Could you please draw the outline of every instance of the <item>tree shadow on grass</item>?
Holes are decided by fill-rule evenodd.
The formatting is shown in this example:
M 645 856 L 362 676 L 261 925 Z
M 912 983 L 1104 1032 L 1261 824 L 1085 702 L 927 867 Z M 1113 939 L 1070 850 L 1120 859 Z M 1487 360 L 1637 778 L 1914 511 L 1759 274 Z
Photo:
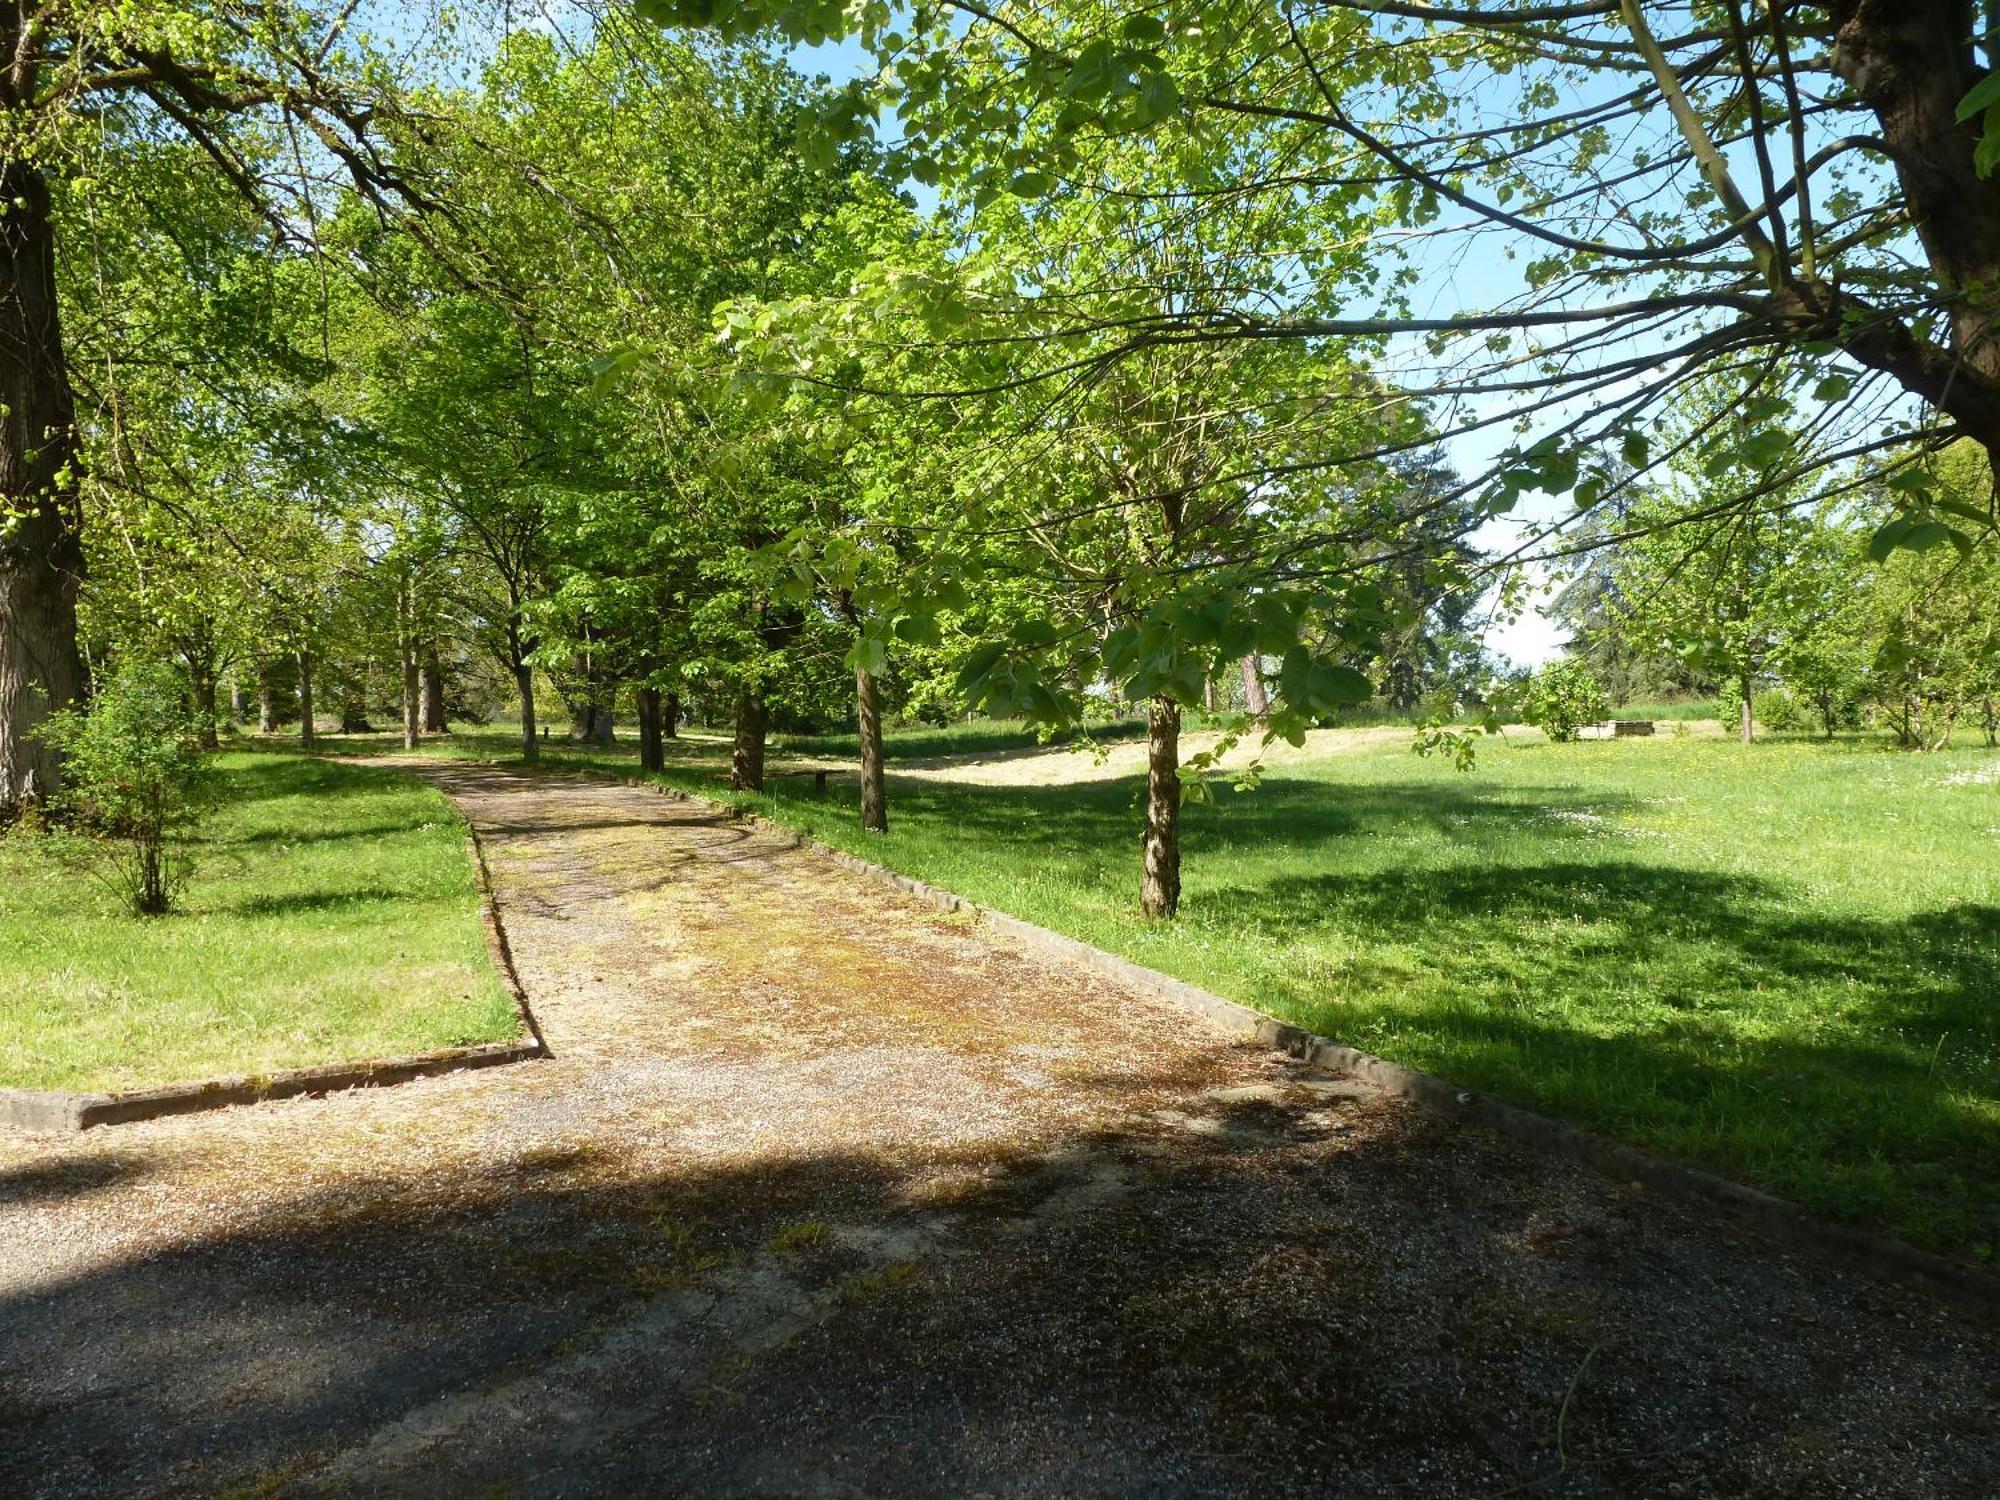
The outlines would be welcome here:
M 1584 841 L 1595 836 L 1588 822 L 1551 822 L 1551 812 L 1609 817 L 1644 804 L 1639 798 L 1556 785 L 1510 786 L 1504 789 L 1420 780 L 1352 783 L 1271 777 L 1252 793 L 1219 792 L 1214 805 L 1191 803 L 1183 809 L 1183 851 L 1191 874 L 1205 857 L 1286 846 L 1306 847 L 1370 832 L 1445 832 L 1461 843 L 1508 835 L 1532 825 L 1543 839 Z M 1143 775 L 1055 786 L 999 787 L 925 780 L 898 780 L 892 785 L 891 816 L 900 811 L 1028 848 L 1128 850 L 1140 839 Z
M 340 890 L 320 890 L 253 896 L 231 903 L 228 909 L 234 914 L 259 917 L 297 915 L 312 912 L 323 912 L 373 904 L 396 904 L 411 900 L 412 892 L 381 886 L 369 886 Z
M 1610 860 L 1285 877 L 1205 894 L 1199 921 L 1224 932 L 1254 926 L 1274 950 L 1237 993 L 1334 1036 L 1765 1184 L 1839 1217 L 1858 1219 L 1949 1250 L 2000 1246 L 2000 1155 L 1994 1141 L 2000 1016 L 2000 908 L 1968 902 L 1893 920 L 1802 913 L 1784 885 L 1751 877 Z M 1352 963 L 1331 973 L 1299 972 L 1316 935 L 1363 945 Z

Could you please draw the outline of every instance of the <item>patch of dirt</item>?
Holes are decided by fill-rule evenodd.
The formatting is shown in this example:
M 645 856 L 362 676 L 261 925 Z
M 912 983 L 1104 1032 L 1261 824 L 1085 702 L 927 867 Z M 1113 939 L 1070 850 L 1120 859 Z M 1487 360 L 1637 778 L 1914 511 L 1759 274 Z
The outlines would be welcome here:
M 397 762 L 447 790 L 482 830 L 515 957 L 554 1056 L 528 1065 L 105 1130 L 71 1140 L 0 1139 L 0 1489 L 10 1496 L 287 1495 L 1537 1494 L 1985 1496 L 2000 1465 L 2000 1346 L 1994 1329 L 1735 1233 L 1341 1079 L 1318 1078 L 1095 975 L 1060 969 L 763 832 L 647 790 L 462 764 Z

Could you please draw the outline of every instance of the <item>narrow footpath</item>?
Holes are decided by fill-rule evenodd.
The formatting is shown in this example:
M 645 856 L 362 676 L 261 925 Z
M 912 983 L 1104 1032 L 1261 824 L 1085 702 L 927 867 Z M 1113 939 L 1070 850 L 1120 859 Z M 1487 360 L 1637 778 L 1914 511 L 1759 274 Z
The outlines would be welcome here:
M 1162 1003 L 1029 956 L 967 918 L 938 913 L 780 838 L 644 789 L 448 762 L 397 761 L 451 795 L 482 832 L 515 957 L 553 1057 L 395 1087 L 103 1129 L 66 1141 L 0 1135 L 0 1492 L 11 1499 L 164 1496 L 1674 1495 L 1990 1497 L 2000 1474 L 2000 1331 L 1343 1080 L 1310 1075 Z

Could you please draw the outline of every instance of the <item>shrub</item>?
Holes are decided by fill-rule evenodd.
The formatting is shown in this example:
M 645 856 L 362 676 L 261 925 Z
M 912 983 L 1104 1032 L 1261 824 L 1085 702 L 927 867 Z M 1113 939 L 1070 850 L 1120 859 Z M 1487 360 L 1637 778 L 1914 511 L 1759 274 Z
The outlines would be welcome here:
M 207 786 L 206 767 L 199 754 L 200 718 L 185 702 L 180 676 L 162 663 L 126 663 L 102 687 L 87 714 L 72 710 L 53 717 L 40 732 L 64 757 L 65 786 L 57 807 L 90 839 L 87 848 L 112 885 L 144 915 L 164 914 L 190 870 L 182 839 L 199 815 Z
M 1573 741 L 1580 726 L 1605 719 L 1610 712 L 1606 692 L 1581 661 L 1563 660 L 1543 667 L 1530 678 L 1521 704 L 1527 722 L 1543 731 L 1555 742 Z
M 1753 705 L 1753 714 L 1756 721 L 1772 731 L 1788 732 L 1809 727 L 1809 715 L 1804 705 L 1790 693 L 1781 688 L 1756 694 Z

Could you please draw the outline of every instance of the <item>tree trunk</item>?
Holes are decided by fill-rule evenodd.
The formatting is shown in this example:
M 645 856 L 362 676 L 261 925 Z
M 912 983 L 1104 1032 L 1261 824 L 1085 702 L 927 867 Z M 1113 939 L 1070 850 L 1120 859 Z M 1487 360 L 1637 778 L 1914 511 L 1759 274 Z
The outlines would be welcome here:
M 0 817 L 22 804 L 47 798 L 59 790 L 60 758 L 35 733 L 48 714 L 71 706 L 83 693 L 85 680 L 77 633 L 76 603 L 84 569 L 76 488 L 73 397 L 65 363 L 55 284 L 55 244 L 47 185 L 39 169 L 16 158 L 0 168 L 0 378 L 0 514 L 8 520 L 0 535 Z
M 1267 719 L 1269 712 L 1269 701 L 1261 677 L 1261 666 L 1257 656 L 1253 654 L 1243 657 L 1240 664 L 1243 683 L 1246 710 L 1252 718 L 1260 724 Z
M 538 761 L 539 755 L 532 665 L 520 662 L 516 667 L 516 678 L 521 701 L 521 725 L 523 740 L 523 758 L 531 762 Z
M 316 743 L 313 696 L 312 659 L 310 651 L 302 649 L 298 654 L 298 689 L 300 708 L 300 742 L 303 748 L 312 749 Z
M 204 751 L 220 748 L 217 730 L 218 708 L 218 686 L 214 672 L 205 666 L 190 666 L 190 675 L 196 712 L 198 744 Z
M 1836 29 L 1831 65 L 1877 117 L 1907 205 L 1908 219 L 1941 286 L 1954 290 L 1949 306 L 1958 387 L 1978 384 L 1983 390 L 1951 392 L 1940 404 L 1956 416 L 1959 396 L 1993 405 L 2000 372 L 2000 178 L 1980 174 L 1975 159 L 1982 121 L 1956 119 L 1957 104 L 1985 72 L 1973 49 L 1974 17 L 1969 0 L 1837 0 L 1827 8 Z M 1998 433 L 1969 412 L 1964 424 L 1992 452 Z
M 274 699 L 270 664 L 266 659 L 259 657 L 256 667 L 258 698 L 259 734 L 268 736 L 275 733 L 277 722 L 276 707 Z
M 614 699 L 608 695 L 603 701 L 593 704 L 591 712 L 591 737 L 599 744 L 609 746 L 615 744 L 614 725 Z
M 139 887 L 135 894 L 135 904 L 139 913 L 148 916 L 165 914 L 169 907 L 163 848 L 156 838 L 148 837 L 143 840 L 139 847 L 140 873 Z
M 402 693 L 403 746 L 407 750 L 415 750 L 420 743 L 422 720 L 422 706 L 419 665 L 415 652 L 406 647 L 402 654 L 401 669 Z
M 1754 728 L 1752 682 L 1750 675 L 1746 672 L 1741 679 L 1739 703 L 1739 724 L 1741 743 L 1752 744 Z
M 667 739 L 677 738 L 677 729 L 681 714 L 681 705 L 679 695 L 673 691 L 665 694 L 663 709 L 662 728 L 663 737 Z
M 1212 714 L 1217 711 L 1218 703 L 1217 685 L 1213 677 L 1209 677 L 1204 680 L 1203 687 L 1203 706 L 1205 712 Z
M 860 758 L 860 800 L 861 822 L 864 829 L 881 833 L 888 832 L 882 731 L 875 678 L 871 672 L 856 667 L 856 695 Z
M 662 693 L 657 687 L 643 686 L 635 691 L 635 705 L 638 724 L 640 765 L 644 772 L 658 772 L 664 768 L 664 756 L 662 738 Z
M 1176 915 L 1180 894 L 1180 848 L 1179 833 L 1181 790 L 1178 762 L 1178 740 L 1181 716 L 1179 706 L 1167 697 L 1155 697 L 1148 707 L 1148 777 L 1143 858 L 1142 909 L 1149 918 L 1169 919 Z
M 248 710 L 247 696 L 241 677 L 241 666 L 232 669 L 232 676 L 230 696 L 230 713 L 233 722 L 240 726 L 247 722 Z
M 448 725 L 442 668 L 435 654 L 425 654 L 421 666 L 422 729 L 424 733 L 442 734 L 448 732 Z
M 739 693 L 736 710 L 731 783 L 734 789 L 761 792 L 764 788 L 764 769 L 768 716 L 767 706 L 759 696 L 747 689 Z

